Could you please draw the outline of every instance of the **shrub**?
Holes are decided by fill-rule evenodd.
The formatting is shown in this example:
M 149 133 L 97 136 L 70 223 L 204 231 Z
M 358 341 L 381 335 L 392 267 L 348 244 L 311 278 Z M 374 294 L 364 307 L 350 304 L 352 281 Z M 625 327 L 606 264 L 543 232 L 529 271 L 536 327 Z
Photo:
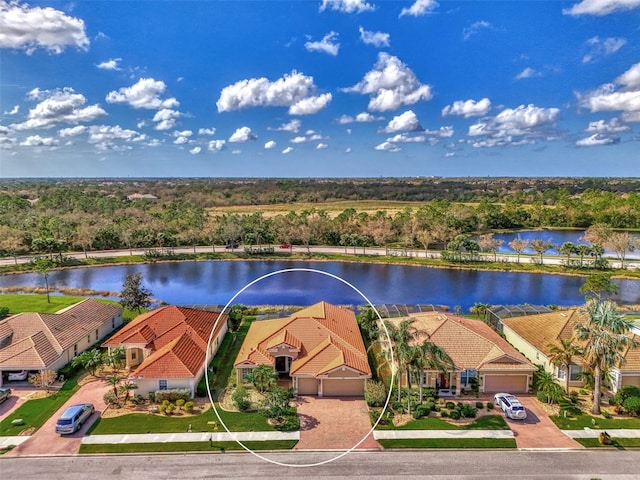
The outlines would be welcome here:
M 166 407 L 165 413 L 168 415 L 170 415 L 174 413 L 176 407 L 173 403 L 169 403 Z
M 470 404 L 464 404 L 460 411 L 461 415 L 465 418 L 475 418 L 475 417 L 477 413 L 477 409 L 475 408 Z M 482 405 L 481 401 L 479 403 Z
M 130 400 L 132 404 L 138 405 L 143 404 L 145 400 L 143 396 L 140 394 L 135 394 Z
M 463 403 L 462 402 L 458 402 L 456 405 L 458 409 L 461 409 L 463 407 Z
M 605 419 L 609 419 L 613 417 L 612 416 L 609 412 L 605 411 L 602 414 Z
M 424 417 L 424 416 L 428 416 L 435 406 L 432 402 L 427 404 L 422 404 L 417 406 L 413 412 L 413 417 L 414 419 L 418 419 Z
M 194 402 L 192 401 L 187 401 L 184 406 L 184 410 L 188 413 L 192 413 L 194 410 Z
M 588 395 L 588 392 L 586 390 L 582 389 L 580 389 L 579 392 L 580 395 Z
M 447 401 L 445 405 L 447 409 L 451 409 L 455 408 L 455 403 L 451 401 Z
M 114 394 L 112 390 L 108 390 L 103 396 L 103 399 L 108 406 L 115 407 L 119 407 L 121 404 L 119 398 L 115 395 Z
M 250 408 L 251 404 L 249 396 L 249 392 L 247 390 L 244 386 L 240 385 L 236 389 L 232 395 L 232 400 L 238 410 L 242 411 L 246 411 Z
M 632 397 L 640 397 L 640 388 L 632 385 L 625 385 L 618 390 L 612 399 L 616 402 L 613 404 L 618 404 L 622 405 L 627 398 Z
M 166 406 L 165 404 L 161 404 L 158 408 L 158 411 L 161 413 L 165 414 L 166 412 L 168 404 Z
M 488 410 L 492 410 L 494 409 L 494 405 L 493 402 L 487 402 L 486 409 Z
M 156 402 L 160 403 L 166 400 L 170 402 L 174 402 L 180 399 L 184 399 L 185 402 L 190 400 L 191 396 L 191 390 L 184 388 L 177 388 L 179 389 L 157 390 L 154 395 Z
M 633 396 L 625 399 L 622 404 L 623 408 L 629 413 L 636 415 L 640 415 L 640 396 Z
M 385 385 L 381 382 L 374 381 L 370 380 L 365 380 L 365 388 L 364 397 L 366 402 L 369 407 L 380 407 L 384 406 L 387 397 L 387 393 Z
M 295 414 L 291 414 L 293 415 L 288 415 L 284 417 L 284 421 L 283 421 L 275 427 L 281 431 L 294 431 L 299 430 L 300 426 L 300 418 Z
M 155 403 L 156 401 L 155 396 L 155 392 L 149 392 L 148 394 L 149 400 L 151 403 Z
M 435 403 L 436 399 L 435 397 L 431 396 L 430 396 L 426 398 L 426 402 L 429 403 Z
M 537 391 L 539 392 L 536 392 L 536 396 L 537 400 L 543 403 L 547 403 L 548 401 L 547 394 L 541 391 Z
M 449 415 L 453 420 L 457 420 L 461 418 L 461 413 L 457 410 L 452 410 Z
M 432 400 L 433 401 L 438 398 L 437 392 L 436 389 L 432 388 L 427 388 L 423 389 L 423 396 L 426 397 L 428 402 L 430 397 Z
M 449 414 L 447 410 L 441 410 L 440 414 L 442 418 L 448 418 L 449 416 Z
M 182 408 L 185 404 L 186 403 L 185 399 L 181 398 L 180 398 L 176 400 L 175 404 L 178 410 L 182 409 Z
M 484 406 L 483 402 L 478 401 L 478 402 L 475 403 L 475 405 L 477 409 L 482 409 Z

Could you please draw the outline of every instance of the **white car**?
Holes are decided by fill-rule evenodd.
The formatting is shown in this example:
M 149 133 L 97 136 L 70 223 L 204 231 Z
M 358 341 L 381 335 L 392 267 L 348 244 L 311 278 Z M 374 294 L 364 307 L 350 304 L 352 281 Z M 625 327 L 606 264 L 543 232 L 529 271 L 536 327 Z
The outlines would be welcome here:
M 514 395 L 507 393 L 497 393 L 494 397 L 495 403 L 501 407 L 507 417 L 511 419 L 523 420 L 527 418 L 526 409 Z
M 10 372 L 7 377 L 8 381 L 22 381 L 26 379 L 28 375 L 28 371 L 26 370 L 22 370 L 24 371 Z

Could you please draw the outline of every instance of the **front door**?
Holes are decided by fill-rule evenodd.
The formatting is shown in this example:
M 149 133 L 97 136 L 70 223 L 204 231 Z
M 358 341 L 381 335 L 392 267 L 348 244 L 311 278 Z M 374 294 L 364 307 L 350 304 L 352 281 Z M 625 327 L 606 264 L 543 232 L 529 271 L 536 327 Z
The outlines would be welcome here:
M 448 374 L 443 373 L 439 373 L 438 378 L 438 382 L 437 387 L 440 389 L 445 389 L 449 387 L 448 382 Z
M 290 364 L 291 358 L 289 357 L 282 356 L 280 357 L 276 357 L 275 362 L 275 367 L 277 372 L 280 373 L 288 373 L 290 369 Z

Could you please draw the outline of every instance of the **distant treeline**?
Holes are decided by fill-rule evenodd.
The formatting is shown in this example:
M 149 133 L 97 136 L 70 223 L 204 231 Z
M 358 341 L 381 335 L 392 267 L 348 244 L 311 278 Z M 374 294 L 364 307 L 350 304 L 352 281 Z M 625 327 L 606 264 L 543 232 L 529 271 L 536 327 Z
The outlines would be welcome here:
M 445 246 L 459 235 L 474 235 L 500 230 L 546 227 L 569 227 L 586 229 L 595 225 L 603 232 L 601 244 L 611 229 L 640 229 L 640 179 L 602 179 L 490 178 L 466 179 L 413 179 L 326 179 L 322 180 L 264 179 L 226 180 L 204 179 L 156 180 L 61 180 L 55 181 L 17 180 L 0 182 L 0 253 L 4 255 L 62 252 L 75 249 L 166 248 L 182 245 L 213 245 L 241 243 L 252 245 L 273 244 L 376 246 L 399 245 L 409 247 Z M 391 213 L 383 209 L 374 213 L 349 208 L 330 216 L 322 204 L 333 200 L 414 200 L 415 205 Z M 291 210 L 268 218 L 260 212 L 247 214 L 225 213 L 209 214 L 206 209 L 221 206 L 270 204 L 289 203 Z M 296 202 L 310 202 L 314 207 L 296 208 Z

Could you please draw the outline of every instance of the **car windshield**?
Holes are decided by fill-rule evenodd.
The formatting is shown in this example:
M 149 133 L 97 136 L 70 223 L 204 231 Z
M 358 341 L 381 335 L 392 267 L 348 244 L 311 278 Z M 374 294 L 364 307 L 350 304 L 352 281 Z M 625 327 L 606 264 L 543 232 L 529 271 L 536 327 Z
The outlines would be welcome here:
M 72 420 L 70 419 L 64 419 L 62 418 L 58 420 L 57 424 L 60 425 L 68 425 L 72 423 Z
M 524 410 L 524 407 L 520 406 L 515 406 L 514 405 L 513 410 L 517 411 Z

